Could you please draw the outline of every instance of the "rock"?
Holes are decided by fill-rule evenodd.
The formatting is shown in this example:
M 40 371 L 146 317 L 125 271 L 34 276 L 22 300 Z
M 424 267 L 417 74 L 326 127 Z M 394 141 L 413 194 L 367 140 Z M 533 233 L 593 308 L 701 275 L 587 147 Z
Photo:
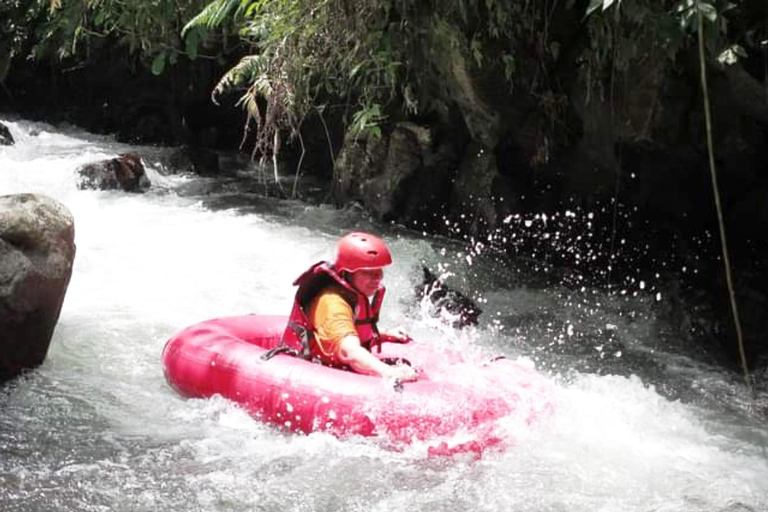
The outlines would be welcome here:
M 112 190 L 123 190 L 129 192 L 142 192 L 151 186 L 139 155 L 132 153 L 126 153 L 116 158 L 83 165 L 76 171 L 80 178 L 77 185 L 81 189 Z
M 354 201 L 359 201 L 380 220 L 388 220 L 394 212 L 398 194 L 402 189 L 402 184 L 422 168 L 423 140 L 429 133 L 410 123 L 400 123 L 388 134 L 367 137 L 348 135 L 336 163 L 334 184 L 334 196 L 339 204 L 344 204 Z
M 213 150 L 199 147 L 189 146 L 184 146 L 175 151 L 162 162 L 162 166 L 166 173 L 172 174 L 181 173 L 191 173 L 203 176 L 216 176 L 221 174 L 221 169 L 219 156 L 217 152 Z
M 14 140 L 10 131 L 8 127 L 2 123 L 0 123 L 0 145 L 6 145 L 6 146 L 15 144 L 15 140 Z
M 459 26 L 450 24 L 432 25 L 429 33 L 430 41 L 428 45 L 430 62 L 436 69 L 442 81 L 448 96 L 458 107 L 472 139 L 487 148 L 495 148 L 500 139 L 501 117 L 497 108 L 489 103 L 482 91 L 479 69 L 475 66 L 469 52 L 470 45 Z
M 423 282 L 416 289 L 416 297 L 420 300 L 428 300 L 437 316 L 445 320 L 454 327 L 461 328 L 471 325 L 477 325 L 479 317 L 482 311 L 473 300 L 463 293 L 445 284 L 426 267 L 423 267 L 424 277 Z
M 434 222 L 435 212 L 447 207 L 445 199 L 450 188 L 450 176 L 458 159 L 451 145 L 436 141 L 432 130 L 414 123 L 402 122 L 395 125 L 392 131 L 379 137 L 347 136 L 334 168 L 333 194 L 337 205 L 359 202 L 380 221 L 396 221 L 420 225 L 424 222 Z
M 493 185 L 498 176 L 498 171 L 496 157 L 494 151 L 473 140 L 466 148 L 455 182 L 453 183 L 451 207 L 453 217 L 464 232 L 476 237 L 496 227 L 496 214 L 493 196 Z
M 53 332 L 58 319 L 71 275 L 75 253 L 73 217 L 65 206 L 46 196 L 30 194 L 0 196 L 0 382 L 6 381 L 27 369 L 41 364 L 45 359 Z

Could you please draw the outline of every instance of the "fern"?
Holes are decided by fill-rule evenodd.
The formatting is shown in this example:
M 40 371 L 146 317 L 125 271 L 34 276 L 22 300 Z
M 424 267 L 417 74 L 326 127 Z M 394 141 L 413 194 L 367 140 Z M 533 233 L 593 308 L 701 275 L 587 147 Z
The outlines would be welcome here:
M 236 17 L 244 11 L 250 3 L 248 0 L 215 0 L 210 3 L 197 15 L 188 22 L 182 30 L 181 37 L 185 38 L 188 32 L 193 29 L 200 28 L 211 30 L 219 27 L 227 20 L 232 17 Z
M 258 85 L 258 93 L 267 94 L 270 92 L 263 83 L 263 79 L 268 63 L 265 55 L 249 55 L 241 59 L 239 63 L 232 68 L 221 78 L 211 94 L 211 100 L 218 105 L 218 97 L 229 91 L 242 88 L 253 83 Z

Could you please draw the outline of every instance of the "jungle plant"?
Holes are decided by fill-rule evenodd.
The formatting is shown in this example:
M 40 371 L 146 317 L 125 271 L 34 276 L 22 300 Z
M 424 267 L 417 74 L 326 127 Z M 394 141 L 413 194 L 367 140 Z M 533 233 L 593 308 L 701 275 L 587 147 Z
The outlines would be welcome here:
M 538 26 L 545 26 L 557 2 L 526 0 L 511 2 L 486 0 L 214 0 L 184 27 L 185 40 L 193 33 L 215 30 L 228 23 L 237 28 L 239 36 L 249 44 L 249 54 L 222 78 L 212 95 L 214 100 L 231 91 L 237 91 L 255 129 L 254 155 L 268 155 L 279 151 L 280 132 L 301 138 L 300 128 L 306 116 L 330 112 L 341 113 L 350 134 L 356 137 L 380 136 L 385 121 L 405 115 L 427 113 L 434 97 L 453 98 L 446 85 L 453 70 L 452 54 L 458 54 L 477 69 L 498 68 L 513 89 L 516 71 L 515 40 L 531 36 L 538 37 Z
M 200 56 L 203 45 L 197 43 L 196 32 L 189 34 L 185 43 L 180 36 L 181 28 L 206 4 L 201 0 L 156 0 L 149 2 L 114 0 L 35 0 L 29 4 L 35 4 L 38 10 L 44 13 L 44 19 L 35 25 L 34 45 L 31 57 L 38 59 L 49 58 L 64 59 L 72 57 L 83 59 L 87 56 L 89 46 L 97 42 L 114 42 L 127 48 L 130 54 L 136 55 L 150 66 L 153 73 L 161 74 L 167 65 L 175 63 L 184 54 L 192 60 Z M 217 48 L 205 56 L 218 59 L 220 53 Z M 207 36 L 211 42 L 213 33 Z
M 30 38 L 30 27 L 34 27 L 45 11 L 37 1 L 31 0 L 8 0 L 0 4 L 0 85 L 4 84 L 9 72 L 12 59 L 18 54 L 22 52 L 25 44 Z

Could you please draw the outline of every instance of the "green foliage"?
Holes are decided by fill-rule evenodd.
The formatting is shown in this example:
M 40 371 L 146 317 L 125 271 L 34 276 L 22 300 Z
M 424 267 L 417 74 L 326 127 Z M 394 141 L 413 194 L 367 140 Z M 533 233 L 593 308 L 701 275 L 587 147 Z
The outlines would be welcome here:
M 146 61 L 153 73 L 160 74 L 170 65 L 175 63 L 180 55 L 186 55 L 193 59 L 198 57 L 200 46 L 200 33 L 194 30 L 186 42 L 180 38 L 181 29 L 206 3 L 202 0 L 163 0 L 141 1 L 109 0 L 51 0 L 47 2 L 35 0 L 39 10 L 44 14 L 36 25 L 31 56 L 38 59 L 51 58 L 61 59 L 70 58 L 83 58 L 91 44 L 104 41 L 115 42 L 128 48 L 129 52 Z
M 382 115 L 381 108 L 379 104 L 373 104 L 357 111 L 354 115 L 351 127 L 351 133 L 356 136 L 361 135 L 377 137 L 381 137 L 381 132 L 380 123 L 386 119 L 386 116 Z
M 648 39 L 650 43 L 664 45 L 668 50 L 668 56 L 674 59 L 685 41 L 690 44 L 693 40 L 688 37 L 698 29 L 697 17 L 700 13 L 705 22 L 705 38 L 708 51 L 713 55 L 717 55 L 724 51 L 724 46 L 730 46 L 727 40 L 728 36 L 729 21 L 725 13 L 740 9 L 739 0 L 735 3 L 728 0 L 676 0 L 672 1 L 640 0 L 591 0 L 585 12 L 591 23 L 602 23 L 606 30 L 593 32 L 593 48 L 597 46 L 604 48 L 608 54 L 619 37 L 626 33 L 631 38 L 643 40 Z M 740 45 L 740 50 L 729 51 L 724 60 L 731 60 L 745 51 Z M 612 21 L 603 16 L 607 10 L 613 11 L 615 17 Z
M 250 2 L 239 0 L 215 0 L 208 5 L 185 25 L 181 34 L 183 38 L 187 37 L 190 31 L 194 33 L 196 29 L 200 29 L 213 30 L 224 25 L 227 20 L 231 18 L 240 18 Z
M 218 104 L 218 97 L 228 91 L 240 89 L 248 87 L 252 84 L 257 87 L 256 92 L 265 95 L 269 95 L 271 91 L 264 81 L 267 62 L 264 56 L 254 55 L 250 55 L 245 57 L 234 67 L 229 70 L 220 80 L 211 95 L 213 102 Z
M 305 117 L 317 109 L 343 108 L 350 127 L 356 133 L 380 134 L 380 125 L 398 106 L 407 113 L 418 113 L 423 107 L 420 98 L 444 87 L 452 53 L 460 55 L 478 68 L 497 67 L 511 84 L 515 77 L 516 63 L 512 47 L 500 53 L 490 42 L 512 38 L 529 29 L 532 17 L 542 17 L 544 12 L 534 0 L 513 2 L 497 0 L 286 0 L 213 0 L 183 28 L 187 39 L 192 30 L 211 31 L 229 25 L 250 45 L 252 54 L 225 75 L 213 92 L 214 98 L 233 90 L 242 94 L 242 104 L 261 118 L 252 120 L 257 124 L 257 147 L 266 152 L 274 150 L 274 130 L 285 130 L 295 134 Z M 264 100 L 260 110 L 258 97 Z
M 9 72 L 11 60 L 23 51 L 26 43 L 32 36 L 32 32 L 39 19 L 45 15 L 46 9 L 44 4 L 35 0 L 3 0 L 0 4 L 0 83 L 4 82 Z
M 622 0 L 590 0 L 589 4 L 586 11 L 586 16 L 590 15 L 599 9 L 602 11 L 606 11 L 608 9 L 615 3 L 617 6 L 617 11 Z
M 698 15 L 703 16 L 705 45 L 710 55 L 722 64 L 734 64 L 739 57 L 746 57 L 746 51 L 742 45 L 733 42 L 729 29 L 729 15 L 736 14 L 743 8 L 741 0 L 664 0 L 591 0 L 586 10 L 586 22 L 590 37 L 590 47 L 584 52 L 584 59 L 589 65 L 589 74 L 592 78 L 590 90 L 596 90 L 601 93 L 604 87 L 604 77 L 609 73 L 626 71 L 632 63 L 647 59 L 654 48 L 661 48 L 671 62 L 675 60 L 681 49 L 693 47 L 696 43 L 695 35 L 698 30 Z

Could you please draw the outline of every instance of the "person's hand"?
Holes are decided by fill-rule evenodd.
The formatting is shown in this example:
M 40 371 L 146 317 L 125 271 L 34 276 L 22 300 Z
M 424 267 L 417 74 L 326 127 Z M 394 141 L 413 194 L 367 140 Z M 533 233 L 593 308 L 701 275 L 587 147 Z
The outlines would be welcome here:
M 412 382 L 418 380 L 418 372 L 412 367 L 407 365 L 399 364 L 400 365 L 390 366 L 387 377 L 392 378 L 399 382 Z
M 402 327 L 398 327 L 393 330 L 385 332 L 381 334 L 381 342 L 390 342 L 404 344 L 409 343 L 412 339 L 405 331 Z

